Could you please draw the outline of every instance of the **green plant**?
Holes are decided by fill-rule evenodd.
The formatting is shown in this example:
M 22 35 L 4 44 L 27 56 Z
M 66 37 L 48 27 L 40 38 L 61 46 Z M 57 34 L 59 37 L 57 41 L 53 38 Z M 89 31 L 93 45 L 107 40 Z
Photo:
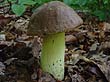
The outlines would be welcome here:
M 11 9 L 17 16 L 21 16 L 25 11 L 28 6 L 32 6 L 36 4 L 36 2 L 32 0 L 17 0 L 19 1 L 15 0 L 9 0 L 7 1 L 11 3 Z
M 17 0 L 19 1 L 15 0 L 8 0 L 9 3 L 11 3 L 11 8 L 12 12 L 14 12 L 17 16 L 21 16 L 26 10 L 26 9 L 28 6 L 32 6 L 34 11 L 36 8 L 37 7 L 43 4 L 44 3 L 51 1 L 55 1 L 53 0 Z M 35 8 L 34 7 L 35 5 Z
M 63 0 L 64 2 L 73 8 L 77 10 L 80 10 L 84 12 L 88 12 L 90 14 L 98 17 L 100 21 L 101 20 L 102 21 L 107 20 L 108 17 L 110 17 L 109 12 L 110 14 L 110 8 L 109 10 L 110 6 L 110 0 Z
M 93 15 L 97 17 L 102 21 L 107 20 L 109 18 L 110 18 L 109 12 L 110 14 L 110 8 L 109 10 L 110 6 L 110 0 L 57 0 L 59 1 L 61 1 L 65 3 L 73 8 L 77 10 L 79 10 L 83 12 L 87 12 L 89 14 Z M 17 16 L 21 16 L 26 10 L 27 7 L 31 6 L 31 7 L 33 11 L 38 7 L 44 3 L 52 1 L 56 1 L 56 0 L 5 0 L 5 2 L 7 1 L 11 4 L 11 8 L 12 12 L 14 12 Z

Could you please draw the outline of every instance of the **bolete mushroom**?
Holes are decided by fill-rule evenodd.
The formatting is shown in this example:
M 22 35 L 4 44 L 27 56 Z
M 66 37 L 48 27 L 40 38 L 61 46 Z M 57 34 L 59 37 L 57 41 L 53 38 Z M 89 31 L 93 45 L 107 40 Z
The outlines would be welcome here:
M 64 61 L 65 45 L 65 32 L 71 31 L 72 30 L 76 27 L 82 24 L 83 22 L 81 18 L 76 14 L 74 10 L 63 3 L 59 1 L 53 1 L 46 3 L 38 8 L 37 9 L 33 14 L 31 18 L 30 19 L 28 30 L 27 34 L 36 35 L 43 37 L 43 44 L 41 53 L 41 57 L 40 61 L 43 71 L 48 72 L 53 75 L 56 79 L 61 80 L 64 78 Z

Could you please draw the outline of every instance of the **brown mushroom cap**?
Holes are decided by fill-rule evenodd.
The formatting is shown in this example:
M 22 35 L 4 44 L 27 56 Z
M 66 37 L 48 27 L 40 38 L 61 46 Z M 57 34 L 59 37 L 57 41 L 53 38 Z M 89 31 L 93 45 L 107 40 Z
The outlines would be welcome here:
M 73 29 L 83 23 L 82 19 L 80 18 L 74 10 L 63 3 L 59 1 L 53 1 L 46 3 L 38 8 L 37 9 L 33 14 L 31 18 L 30 19 L 29 25 L 28 27 L 28 31 L 27 33 L 31 35 L 37 35 L 35 34 L 42 36 L 40 35 L 51 34 L 59 32 L 63 32 L 63 31 L 65 32 L 73 30 Z

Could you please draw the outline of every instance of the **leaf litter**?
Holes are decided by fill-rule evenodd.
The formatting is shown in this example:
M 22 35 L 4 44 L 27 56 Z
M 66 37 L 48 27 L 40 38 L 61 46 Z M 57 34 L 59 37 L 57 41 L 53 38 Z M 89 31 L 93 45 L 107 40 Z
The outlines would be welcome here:
M 109 37 L 110 31 L 109 32 L 110 26 L 110 24 L 105 22 L 99 22 L 95 19 L 93 23 L 93 19 L 86 18 L 85 14 L 83 18 L 84 20 L 84 24 L 77 28 L 73 31 L 66 34 L 66 39 L 65 37 L 66 42 L 65 57 L 65 76 L 63 81 L 61 82 L 110 82 L 110 58 L 109 54 L 110 50 L 110 35 Z M 40 66 L 40 62 L 39 58 L 40 58 L 42 42 L 42 38 L 41 38 L 37 36 L 33 37 L 34 36 L 27 36 L 26 33 L 29 20 L 29 16 L 18 17 L 14 16 L 15 17 L 8 15 L 9 17 L 2 16 L 4 15 L 0 16 L 0 82 L 58 82 L 53 76 L 48 73 L 43 72 Z

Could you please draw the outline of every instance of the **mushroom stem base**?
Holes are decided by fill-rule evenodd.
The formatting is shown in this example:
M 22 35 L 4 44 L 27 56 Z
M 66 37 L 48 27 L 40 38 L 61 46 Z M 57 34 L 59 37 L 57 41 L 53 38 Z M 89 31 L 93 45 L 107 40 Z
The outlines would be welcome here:
M 63 31 L 62 33 L 58 33 L 50 35 L 46 35 L 43 39 L 43 44 L 41 56 L 41 66 L 43 70 L 43 71 L 47 72 L 53 75 L 56 79 L 61 80 L 64 78 L 64 60 L 65 46 L 65 34 Z

